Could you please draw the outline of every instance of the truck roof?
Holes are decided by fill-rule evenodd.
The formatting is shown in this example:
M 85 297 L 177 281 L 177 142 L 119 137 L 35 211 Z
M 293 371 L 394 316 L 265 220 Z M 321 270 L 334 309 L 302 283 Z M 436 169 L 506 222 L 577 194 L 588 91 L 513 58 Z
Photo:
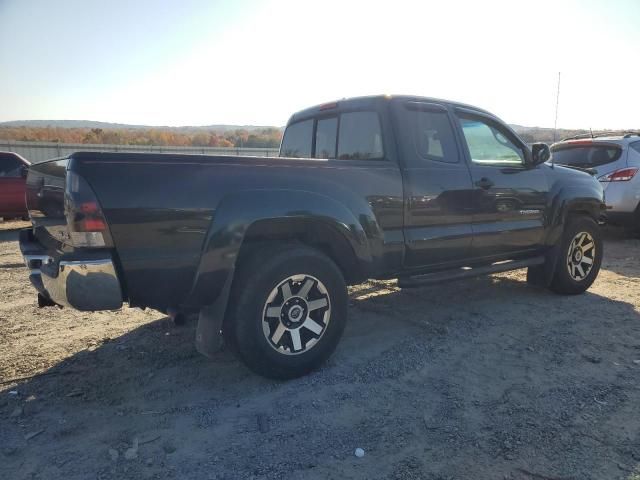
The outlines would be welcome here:
M 374 108 L 381 103 L 396 100 L 430 102 L 449 105 L 455 107 L 460 107 L 473 110 L 495 117 L 493 114 L 483 109 L 470 105 L 458 102 L 430 97 L 407 95 L 397 95 L 382 94 L 378 95 L 364 96 L 345 98 L 320 104 L 298 111 L 291 116 L 288 123 L 314 116 L 323 111 L 327 110 L 336 109 L 340 110 L 353 108 L 358 109 Z

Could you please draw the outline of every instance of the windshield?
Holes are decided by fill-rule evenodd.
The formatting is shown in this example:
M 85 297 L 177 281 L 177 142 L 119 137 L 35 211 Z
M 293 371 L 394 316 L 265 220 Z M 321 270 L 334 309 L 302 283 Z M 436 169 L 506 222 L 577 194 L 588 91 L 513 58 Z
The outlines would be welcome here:
M 607 164 L 615 161 L 621 156 L 621 148 L 614 145 L 597 145 L 561 146 L 552 149 L 553 162 L 560 164 L 574 166 L 584 168 L 591 168 Z

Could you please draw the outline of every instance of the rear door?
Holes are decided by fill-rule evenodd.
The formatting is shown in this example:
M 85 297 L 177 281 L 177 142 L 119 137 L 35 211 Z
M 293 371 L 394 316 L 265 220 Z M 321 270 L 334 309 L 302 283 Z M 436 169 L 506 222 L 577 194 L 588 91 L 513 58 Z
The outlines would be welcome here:
M 21 160 L 14 155 L 2 153 L 0 156 L 0 217 L 8 216 L 21 216 L 26 215 L 25 194 L 25 179 L 23 175 L 23 170 L 26 166 Z
M 478 259 L 505 258 L 543 248 L 545 221 L 545 209 L 548 193 L 548 184 L 543 165 L 531 166 L 526 163 L 528 147 L 512 132 L 493 117 L 476 111 L 458 108 L 455 113 L 473 183 L 473 257 Z
M 472 183 L 470 173 L 456 139 L 453 123 L 447 108 L 442 104 L 423 101 L 407 101 L 398 99 L 393 106 L 397 127 L 398 143 L 403 164 L 403 176 L 405 192 L 405 221 L 404 232 L 406 247 L 404 264 L 406 268 L 432 267 L 440 264 L 463 263 L 471 256 L 472 228 Z
M 319 178 L 337 176 L 329 196 L 352 209 L 368 236 L 373 256 L 381 259 L 375 270 L 387 273 L 395 271 L 401 266 L 404 248 L 403 225 L 403 183 L 400 170 L 395 160 L 394 143 L 388 116 L 382 106 L 371 103 L 360 103 L 350 102 L 340 109 L 336 104 L 328 108 L 323 108 L 310 118 L 306 118 L 289 123 L 285 131 L 279 155 L 285 157 L 326 159 L 327 170 L 317 172 Z M 365 200 L 373 213 L 371 218 L 368 209 L 354 199 Z M 294 175 L 295 169 L 289 169 L 292 185 L 297 184 Z M 325 182 L 319 184 L 321 194 L 327 194 Z M 303 182 L 308 185 L 306 177 Z

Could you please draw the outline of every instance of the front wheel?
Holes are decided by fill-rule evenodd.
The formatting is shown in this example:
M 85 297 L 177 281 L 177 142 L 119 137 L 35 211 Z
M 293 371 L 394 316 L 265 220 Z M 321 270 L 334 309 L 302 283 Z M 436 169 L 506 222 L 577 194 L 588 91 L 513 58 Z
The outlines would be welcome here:
M 335 349 L 345 327 L 348 301 L 345 282 L 341 272 L 332 260 L 320 252 L 304 246 L 266 249 L 241 264 L 231 297 L 233 317 L 224 335 L 233 335 L 232 341 L 239 356 L 250 369 L 263 376 L 279 379 L 295 378 L 313 370 L 323 363 Z
M 552 291 L 563 294 L 579 294 L 587 290 L 595 280 L 600 269 L 603 253 L 603 245 L 600 228 L 594 220 L 588 217 L 573 217 L 568 223 L 560 243 L 559 255 L 553 279 L 550 286 Z

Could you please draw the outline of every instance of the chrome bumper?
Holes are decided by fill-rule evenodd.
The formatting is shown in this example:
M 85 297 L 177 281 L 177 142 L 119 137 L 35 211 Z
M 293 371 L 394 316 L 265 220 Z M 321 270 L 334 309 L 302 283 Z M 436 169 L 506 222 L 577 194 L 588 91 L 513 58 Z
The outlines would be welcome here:
M 45 269 L 41 271 L 42 284 L 52 300 L 61 305 L 85 311 L 108 310 L 119 309 L 122 305 L 122 296 L 119 282 L 111 258 L 101 260 L 79 261 L 60 261 L 57 269 L 57 275 L 51 275 Z
M 61 260 L 57 262 L 51 257 L 38 251 L 33 251 L 38 245 L 25 235 L 25 241 L 21 235 L 21 248 L 26 265 L 30 272 L 30 279 L 35 288 L 41 293 L 59 305 L 65 306 L 84 311 L 111 310 L 119 309 L 123 302 L 122 292 L 116 271 L 111 258 L 95 258 L 83 260 Z

